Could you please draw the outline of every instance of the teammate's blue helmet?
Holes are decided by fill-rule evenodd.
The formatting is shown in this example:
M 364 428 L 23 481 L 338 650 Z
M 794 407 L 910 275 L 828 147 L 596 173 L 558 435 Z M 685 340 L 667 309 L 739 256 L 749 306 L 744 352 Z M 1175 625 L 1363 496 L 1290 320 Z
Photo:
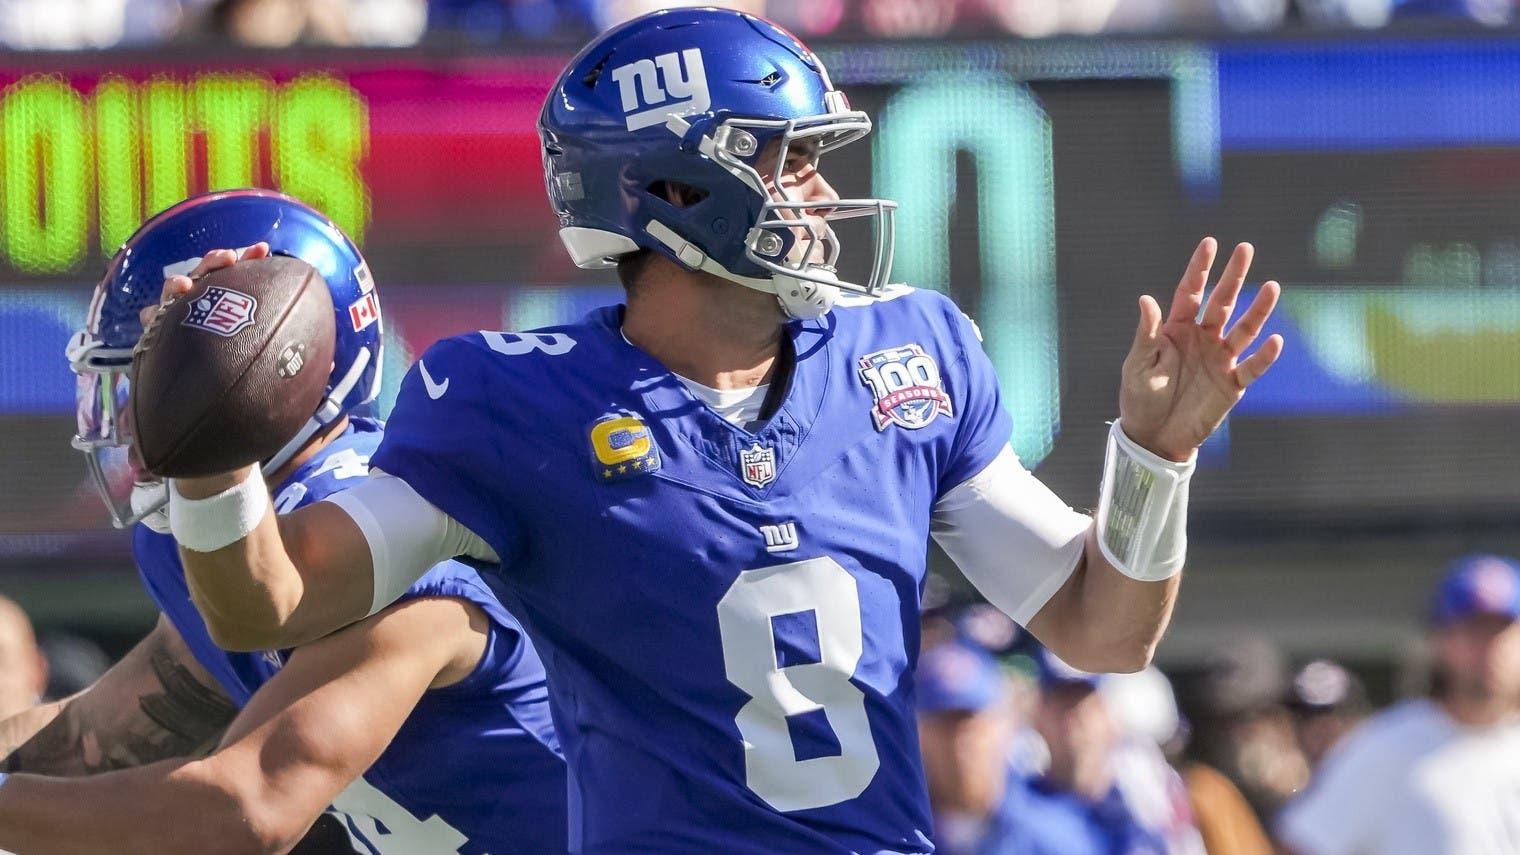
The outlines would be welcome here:
M 348 412 L 374 400 L 380 387 L 382 322 L 370 272 L 357 247 L 331 220 L 293 198 L 272 191 L 249 189 L 205 194 L 188 199 L 150 218 L 126 242 L 111 261 L 92 298 L 85 328 L 72 337 L 66 353 L 78 378 L 77 403 L 78 432 L 72 444 L 87 455 L 91 474 L 118 528 L 135 524 L 164 505 L 164 489 L 129 458 L 133 427 L 126 420 L 133 351 L 142 333 L 140 310 L 158 304 L 164 282 L 171 275 L 188 274 L 205 254 L 216 249 L 241 249 L 266 241 L 272 254 L 296 257 L 315 267 L 328 285 L 337 316 L 334 360 L 324 400 L 301 431 L 263 466 L 270 473 L 284 464 L 318 432 Z M 131 496 L 121 495 L 129 484 Z
M 753 16 L 725 9 L 687 8 L 654 12 L 613 28 L 586 47 L 561 74 L 543 107 L 539 124 L 549 196 L 560 221 L 562 239 L 576 264 L 585 268 L 613 267 L 619 258 L 644 248 L 659 252 L 687 268 L 704 271 L 776 296 L 792 317 L 816 317 L 828 311 L 840 289 L 875 296 L 886 283 L 891 267 L 893 202 L 875 199 L 803 201 L 780 185 L 790 148 L 799 141 L 817 143 L 810 153 L 821 154 L 863 138 L 872 126 L 866 113 L 851 110 L 816 56 L 785 30 Z M 876 245 L 860 282 L 839 277 L 840 242 L 828 222 L 870 216 Z M 671 203 L 664 191 L 672 182 L 692 189 L 693 202 L 683 208 Z M 762 177 L 759 166 L 774 153 L 775 168 Z

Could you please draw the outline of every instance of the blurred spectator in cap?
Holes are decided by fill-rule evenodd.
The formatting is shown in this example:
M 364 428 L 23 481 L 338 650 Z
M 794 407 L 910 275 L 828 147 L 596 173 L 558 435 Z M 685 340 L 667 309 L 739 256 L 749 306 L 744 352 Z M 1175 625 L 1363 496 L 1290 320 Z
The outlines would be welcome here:
M 1138 822 L 1164 839 L 1169 855 L 1204 855 L 1206 850 L 1195 821 L 1184 782 L 1168 758 L 1180 751 L 1186 732 L 1169 679 L 1154 665 L 1135 673 L 1106 675 L 1098 688 L 1118 733 L 1110 762 L 1116 785 Z
M 1311 770 L 1317 769 L 1326 754 L 1341 738 L 1365 717 L 1368 707 L 1365 689 L 1359 678 L 1339 664 L 1326 660 L 1315 660 L 1304 666 L 1293 678 L 1288 699 L 1288 708 L 1293 714 L 1300 749 Z
M 1016 725 L 1008 695 L 1008 686 L 997 663 L 984 650 L 960 641 L 947 641 L 925 651 L 920 658 L 916 677 L 921 749 L 934 819 L 937 851 L 949 855 L 975 855 L 1020 851 L 1007 848 L 1017 830 L 1018 818 L 1008 812 L 1009 755 Z
M 1029 638 L 1018 624 L 995 607 L 983 602 L 963 608 L 956 618 L 955 624 L 960 634 L 976 645 L 996 655 L 1001 655 L 1013 652 L 1026 642 Z
M 1156 666 L 1149 666 L 1144 670 L 1130 674 L 1107 675 L 1099 687 L 1122 733 L 1167 749 L 1168 754 L 1174 756 L 1178 741 L 1186 738 L 1187 727 L 1183 722 L 1170 680 Z
M 1040 691 L 1033 724 L 1048 748 L 1049 764 L 1043 774 L 1019 779 L 1010 797 L 1011 809 L 1020 820 L 1024 848 L 1009 851 L 1079 855 L 1133 855 L 1168 852 L 1164 837 L 1145 827 L 1123 795 L 1114 778 L 1114 755 L 1120 736 L 1099 687 L 1104 677 L 1074 669 L 1043 648 L 1036 654 Z
M 40 701 L 48 680 L 48 669 L 46 661 L 37 644 L 32 625 L 24 611 L 13 601 L 0 596 L 0 719 L 4 719 L 33 706 Z
M 1201 701 L 1212 711 L 1226 715 L 1234 715 L 1276 705 L 1288 684 L 1286 662 L 1277 647 L 1267 639 L 1256 637 L 1245 637 L 1223 645 L 1206 659 Z
M 1456 561 L 1438 587 L 1430 611 L 1430 635 L 1437 672 L 1432 698 L 1405 701 L 1371 718 L 1330 751 L 1308 790 L 1285 811 L 1276 829 L 1285 848 L 1303 855 L 1372 852 L 1388 855 L 1442 853 L 1477 855 L 1520 852 L 1520 563 L 1502 556 L 1474 555 Z
M 1205 671 L 1195 687 L 1190 707 L 1194 730 L 1191 757 L 1221 772 L 1237 786 L 1259 818 L 1270 818 L 1308 781 L 1308 766 L 1298 748 L 1293 719 L 1283 703 L 1287 682 L 1287 666 L 1279 650 L 1265 639 L 1244 638 L 1221 648 L 1205 662 Z

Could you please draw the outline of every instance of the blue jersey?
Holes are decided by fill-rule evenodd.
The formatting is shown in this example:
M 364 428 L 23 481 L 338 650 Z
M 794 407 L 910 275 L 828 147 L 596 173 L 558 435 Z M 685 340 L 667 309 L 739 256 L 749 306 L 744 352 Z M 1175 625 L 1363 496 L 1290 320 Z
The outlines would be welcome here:
M 851 300 L 820 320 L 787 324 L 786 343 L 795 357 L 788 386 L 774 415 L 751 431 L 734 426 L 700 402 L 676 376 L 621 336 L 621 306 L 596 311 L 579 323 L 520 334 L 486 332 L 444 340 L 428 351 L 406 379 L 375 462 L 480 536 L 502 559 L 496 578 L 546 660 L 556 722 L 571 774 L 571 849 L 595 853 L 930 852 L 930 816 L 918 749 L 912 683 L 930 518 L 937 497 L 984 469 L 1007 443 L 1011 429 L 991 367 L 969 322 L 944 296 L 901 288 L 876 303 Z
M 382 756 L 333 803 L 359 850 L 377 853 L 455 852 L 468 853 L 548 853 L 565 851 L 566 803 L 565 769 L 550 718 L 542 663 L 521 628 L 470 566 L 448 561 L 425 574 L 402 598 L 445 596 L 472 602 L 490 621 L 487 649 L 475 670 L 459 683 L 425 693 Z M 139 525 L 133 541 L 137 563 L 148 591 L 186 641 L 196 657 L 240 707 L 279 671 L 285 652 L 237 653 L 220 650 L 212 641 L 189 596 L 174 539 Z M 383 435 L 379 423 L 353 418 L 348 429 L 291 475 L 276 493 L 276 505 L 283 513 L 317 500 L 368 476 L 368 459 Z

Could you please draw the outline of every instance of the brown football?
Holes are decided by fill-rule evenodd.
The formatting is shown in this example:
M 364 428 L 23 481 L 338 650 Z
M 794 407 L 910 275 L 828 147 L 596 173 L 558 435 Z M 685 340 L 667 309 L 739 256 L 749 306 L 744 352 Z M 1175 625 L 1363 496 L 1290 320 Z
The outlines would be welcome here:
M 134 355 L 131 404 L 136 449 L 145 468 L 161 477 L 195 477 L 225 472 L 270 458 L 295 436 L 321 404 L 331 369 L 335 344 L 335 315 L 330 293 L 319 272 L 304 262 L 290 257 L 276 256 L 236 263 L 198 278 L 190 292 L 160 308 L 143 333 Z

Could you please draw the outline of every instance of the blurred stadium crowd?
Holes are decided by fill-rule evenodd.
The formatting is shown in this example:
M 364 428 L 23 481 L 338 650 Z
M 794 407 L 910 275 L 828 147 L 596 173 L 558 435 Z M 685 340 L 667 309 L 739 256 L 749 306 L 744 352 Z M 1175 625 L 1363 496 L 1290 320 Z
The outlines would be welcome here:
M 0 0 L 0 45 L 15 49 L 66 50 L 142 46 L 216 38 L 264 48 L 306 44 L 383 47 L 411 46 L 425 39 L 485 43 L 524 38 L 578 41 L 610 25 L 660 7 L 683 4 L 663 0 Z M 1516 19 L 1517 0 L 728 0 L 706 4 L 739 7 L 777 21 L 805 38 L 837 36 L 910 37 L 1005 34 L 1021 37 L 1067 35 L 1226 32 L 1261 32 L 1287 27 L 1362 29 L 1395 26 L 1408 19 L 1461 22 L 1490 27 L 1510 26 Z
M 1511 851 L 1483 830 L 1520 817 L 1520 803 L 1490 785 L 1493 772 L 1516 760 L 1520 730 L 1520 564 L 1506 558 L 1478 554 L 1455 562 L 1434 594 L 1427 614 L 1429 655 L 1399 681 L 1412 696 L 1376 710 L 1361 677 L 1340 663 L 1318 658 L 1293 669 L 1280 651 L 1264 639 L 1244 637 L 1218 650 L 1201 669 L 1174 682 L 1154 666 L 1134 675 L 1092 675 L 1066 666 L 989 605 L 935 609 L 926 615 L 918 677 L 921 740 L 939 851 L 948 855 L 1055 853 L 1266 855 L 1277 850 L 1298 853 Z M 1455 825 L 1436 822 L 1428 800 L 1449 801 L 1439 806 Z

